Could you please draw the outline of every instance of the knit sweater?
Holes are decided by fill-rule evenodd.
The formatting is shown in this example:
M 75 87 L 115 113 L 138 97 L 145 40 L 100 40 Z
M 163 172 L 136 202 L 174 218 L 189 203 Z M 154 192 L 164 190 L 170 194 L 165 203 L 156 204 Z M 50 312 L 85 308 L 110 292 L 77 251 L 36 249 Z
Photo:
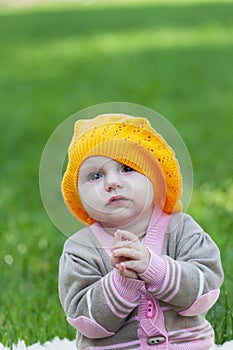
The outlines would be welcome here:
M 139 275 L 140 279 L 132 279 L 121 276 L 117 270 L 110 265 L 111 248 L 114 238 L 109 234 L 105 232 L 99 223 L 86 227 L 71 237 L 66 241 L 60 261 L 59 274 L 59 291 L 60 299 L 68 321 L 77 331 L 76 343 L 77 349 L 94 350 L 132 349 L 187 350 L 207 350 L 214 344 L 214 333 L 212 328 L 205 318 L 205 314 L 217 300 L 223 277 L 219 250 L 213 241 L 190 216 L 182 213 L 170 215 L 163 213 L 159 216 L 155 207 L 146 235 L 143 239 L 143 244 L 150 250 L 150 259 L 149 264 L 145 272 Z

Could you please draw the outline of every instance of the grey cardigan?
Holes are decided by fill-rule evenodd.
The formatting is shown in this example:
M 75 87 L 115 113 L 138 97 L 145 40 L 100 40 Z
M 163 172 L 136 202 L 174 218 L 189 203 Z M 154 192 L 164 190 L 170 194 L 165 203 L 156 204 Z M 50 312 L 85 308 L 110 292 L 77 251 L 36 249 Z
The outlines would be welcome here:
M 197 223 L 189 215 L 183 214 L 170 215 L 163 213 L 158 219 L 154 214 L 142 243 L 149 248 L 151 255 L 150 262 L 146 271 L 141 275 L 139 280 L 122 277 L 117 270 L 112 267 L 110 263 L 111 246 L 114 238 L 105 232 L 98 223 L 80 230 L 66 241 L 60 261 L 59 276 L 59 291 L 60 299 L 68 321 L 77 331 L 76 345 L 78 349 L 119 349 L 123 350 L 132 349 L 207 350 L 214 344 L 214 333 L 212 328 L 205 318 L 206 313 L 216 301 L 219 295 L 219 289 L 223 281 L 223 275 L 219 250 L 216 245 Z

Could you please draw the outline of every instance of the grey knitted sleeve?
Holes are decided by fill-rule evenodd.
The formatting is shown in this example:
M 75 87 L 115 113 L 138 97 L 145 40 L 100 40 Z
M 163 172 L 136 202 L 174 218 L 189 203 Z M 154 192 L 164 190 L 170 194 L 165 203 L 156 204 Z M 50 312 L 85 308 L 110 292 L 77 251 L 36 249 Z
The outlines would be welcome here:
M 59 294 L 61 302 L 69 323 L 83 334 L 89 338 L 104 338 L 112 335 L 124 324 L 125 320 L 132 311 L 140 302 L 140 290 L 144 282 L 139 280 L 126 278 L 122 277 L 116 269 L 112 269 L 109 265 L 107 254 L 97 249 L 86 246 L 80 246 L 76 244 L 74 249 L 71 241 L 66 244 L 62 255 L 60 259 L 59 276 Z
M 206 312 L 216 301 L 219 295 L 219 289 L 223 281 L 223 273 L 219 249 L 207 233 L 188 215 L 184 215 L 182 221 L 177 225 L 171 225 L 167 234 L 162 257 L 166 263 L 166 269 L 164 269 L 164 277 L 162 285 L 153 289 L 153 282 L 148 285 L 150 292 L 159 299 L 171 305 L 172 308 L 185 316 L 192 316 Z

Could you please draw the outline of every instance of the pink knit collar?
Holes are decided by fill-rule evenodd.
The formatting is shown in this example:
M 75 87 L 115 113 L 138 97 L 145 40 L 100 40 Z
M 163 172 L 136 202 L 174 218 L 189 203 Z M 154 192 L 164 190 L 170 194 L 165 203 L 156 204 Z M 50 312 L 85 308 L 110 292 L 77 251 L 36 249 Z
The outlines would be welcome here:
M 167 227 L 169 223 L 171 216 L 162 211 L 156 206 L 155 206 L 152 214 L 150 222 L 148 227 L 147 232 L 143 239 L 143 243 L 149 248 L 154 249 L 152 250 L 160 256 L 162 252 L 162 248 Z M 100 243 L 100 248 L 103 248 L 110 257 L 111 253 L 111 249 L 113 244 L 114 238 L 111 234 L 107 233 L 99 223 L 95 222 L 94 224 L 90 226 L 93 233 L 97 239 Z

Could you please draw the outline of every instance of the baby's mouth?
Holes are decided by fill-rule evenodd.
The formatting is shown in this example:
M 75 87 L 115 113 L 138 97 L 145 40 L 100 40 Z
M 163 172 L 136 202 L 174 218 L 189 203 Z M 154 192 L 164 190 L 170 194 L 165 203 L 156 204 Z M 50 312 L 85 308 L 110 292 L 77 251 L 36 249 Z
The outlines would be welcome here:
M 129 200 L 128 199 L 128 198 L 125 197 L 120 195 L 114 195 L 116 196 L 112 196 L 108 201 L 107 204 L 110 205 L 119 205 L 124 203 Z

